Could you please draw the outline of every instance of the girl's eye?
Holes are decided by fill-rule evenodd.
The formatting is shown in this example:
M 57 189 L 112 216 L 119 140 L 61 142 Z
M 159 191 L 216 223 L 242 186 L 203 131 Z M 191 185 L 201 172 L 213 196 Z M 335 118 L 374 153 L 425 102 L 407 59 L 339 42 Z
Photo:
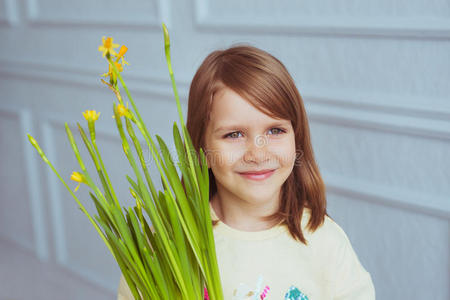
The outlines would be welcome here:
M 233 139 L 237 137 L 235 134 L 239 134 L 241 132 L 235 131 L 237 132 L 233 132 L 225 135 L 224 138 L 228 138 L 229 137 Z
M 279 132 L 274 134 L 278 135 L 281 134 L 286 132 L 286 131 L 280 128 L 270 128 L 272 129 L 276 129 L 276 132 Z
M 224 138 L 230 138 L 234 139 L 238 137 L 239 136 L 234 134 L 240 134 L 240 132 L 238 131 L 235 132 L 233 132 L 225 135 Z M 286 131 L 280 128 L 274 128 L 276 127 L 272 128 L 271 129 L 271 130 L 275 129 L 275 133 L 272 134 L 276 135 L 279 135 L 285 133 Z

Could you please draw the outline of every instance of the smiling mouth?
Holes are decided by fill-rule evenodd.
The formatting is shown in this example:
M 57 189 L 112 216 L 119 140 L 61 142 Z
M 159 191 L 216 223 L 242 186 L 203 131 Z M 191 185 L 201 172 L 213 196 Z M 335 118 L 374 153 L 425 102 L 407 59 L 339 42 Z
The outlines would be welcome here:
M 266 169 L 262 170 L 256 171 L 243 172 L 239 172 L 240 174 L 253 175 L 259 175 L 267 173 L 276 170 L 274 169 Z
M 256 172 L 250 172 L 238 173 L 242 176 L 248 179 L 255 180 L 263 180 L 268 178 L 274 173 L 276 169 L 271 169 L 273 170 L 263 170 Z

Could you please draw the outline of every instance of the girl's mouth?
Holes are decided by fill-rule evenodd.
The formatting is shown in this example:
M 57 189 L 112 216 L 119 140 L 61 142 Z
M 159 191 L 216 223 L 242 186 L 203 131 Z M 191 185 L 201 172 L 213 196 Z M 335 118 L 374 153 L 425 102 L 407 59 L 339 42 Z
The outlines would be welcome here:
M 264 180 L 270 177 L 275 171 L 275 169 L 271 170 L 265 170 L 257 172 L 252 172 L 238 173 L 242 176 L 248 179 L 255 180 L 259 181 Z

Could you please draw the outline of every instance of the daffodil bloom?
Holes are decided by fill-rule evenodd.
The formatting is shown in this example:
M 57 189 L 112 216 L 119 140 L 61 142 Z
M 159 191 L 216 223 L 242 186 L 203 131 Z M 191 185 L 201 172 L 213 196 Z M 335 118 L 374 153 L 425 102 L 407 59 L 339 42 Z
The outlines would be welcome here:
M 119 44 L 117 44 L 113 43 L 113 38 L 109 37 L 105 39 L 104 35 L 102 38 L 102 45 L 99 46 L 98 49 L 101 53 L 102 51 L 102 56 L 105 57 L 105 55 L 117 55 L 117 54 L 114 49 L 115 48 L 119 47 Z
M 84 117 L 87 121 L 95 121 L 99 118 L 100 114 L 100 112 L 97 113 L 95 110 L 86 110 L 86 111 L 82 113 Z
M 75 172 L 72 172 L 70 179 L 74 181 L 78 182 L 78 184 L 74 190 L 75 193 L 78 189 L 81 183 L 83 183 L 87 184 L 87 181 L 84 175 L 78 172 L 74 171 Z
M 128 107 L 125 107 L 124 105 L 120 104 L 118 105 L 117 106 L 118 114 L 121 116 L 127 115 L 126 114 L 128 111 Z M 128 106 L 128 102 L 127 105 Z
M 105 73 L 101 75 L 104 77 L 110 77 L 110 80 L 111 84 L 115 85 L 116 79 L 116 77 L 113 71 L 113 69 L 110 64 L 109 67 L 108 73 Z M 123 65 L 117 62 L 114 62 L 119 72 L 122 72 L 123 70 Z
M 109 67 L 108 73 L 106 73 L 102 74 L 103 77 L 107 77 L 110 76 L 110 77 L 114 76 L 113 70 L 110 64 Z M 123 70 L 123 66 L 120 64 L 116 62 L 114 62 L 119 72 L 122 72 Z
M 124 45 L 122 45 L 119 51 L 118 55 L 116 55 L 116 62 L 118 62 L 121 58 L 122 60 L 121 62 L 123 66 L 124 65 L 126 64 L 128 65 L 130 64 L 126 61 L 125 61 L 124 57 L 123 57 L 126 52 L 127 52 L 128 48 Z
M 120 117 L 124 116 L 128 118 L 131 118 L 131 115 L 128 106 L 129 103 L 127 101 L 127 105 L 126 107 L 122 104 L 118 104 L 117 107 L 117 111 Z

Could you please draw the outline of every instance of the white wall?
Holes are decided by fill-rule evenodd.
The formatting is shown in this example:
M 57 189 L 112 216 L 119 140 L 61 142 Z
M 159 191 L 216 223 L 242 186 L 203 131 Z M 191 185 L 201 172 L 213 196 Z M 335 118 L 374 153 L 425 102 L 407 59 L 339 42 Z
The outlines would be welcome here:
M 114 41 L 129 46 L 128 61 L 124 76 L 152 132 L 160 134 L 166 141 L 171 141 L 172 124 L 178 117 L 164 58 L 161 22 L 167 23 L 171 35 L 173 66 L 185 111 L 189 83 L 199 64 L 210 51 L 239 42 L 246 42 L 266 50 L 281 59 L 294 77 L 307 106 L 315 152 L 327 186 L 330 213 L 347 233 L 362 263 L 372 275 L 378 299 L 449 299 L 450 266 L 449 235 L 450 197 L 450 84 L 450 5 L 448 0 L 308 1 L 231 0 L 225 1 L 188 0 L 180 1 L 108 1 L 0 0 L 0 262 L 0 299 L 58 299 L 63 293 L 66 299 L 114 299 L 120 272 L 111 255 L 87 219 L 56 177 L 42 161 L 26 139 L 26 133 L 32 133 L 56 167 L 67 180 L 72 170 L 78 169 L 64 133 L 64 122 L 68 122 L 76 132 L 76 121 L 84 124 L 81 112 L 89 108 L 103 112 L 97 124 L 99 145 L 121 196 L 124 204 L 131 203 L 126 182 L 122 175 L 131 173 L 125 161 L 111 115 L 112 96 L 99 80 L 107 65 L 97 49 L 103 35 L 114 37 Z M 80 188 L 78 194 L 92 211 L 86 189 Z

